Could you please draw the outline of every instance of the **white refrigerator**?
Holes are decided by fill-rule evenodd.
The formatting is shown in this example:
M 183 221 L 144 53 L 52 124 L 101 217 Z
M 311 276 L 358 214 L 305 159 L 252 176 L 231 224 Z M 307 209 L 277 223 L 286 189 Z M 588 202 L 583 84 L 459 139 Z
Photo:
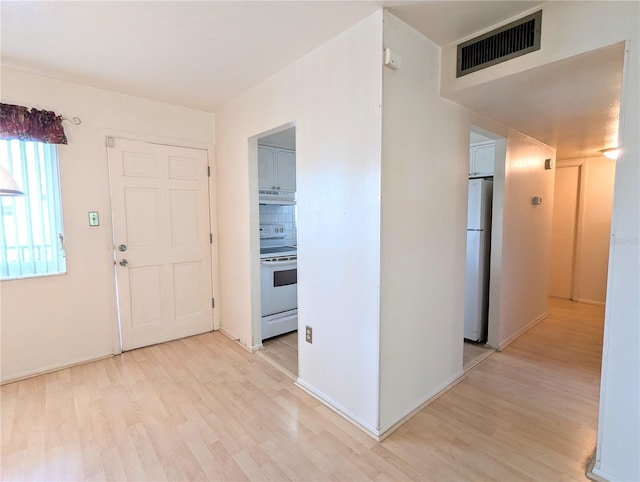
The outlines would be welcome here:
M 473 341 L 480 341 L 486 339 L 487 334 L 490 255 L 491 214 L 492 194 L 492 180 L 478 178 L 469 180 L 466 266 L 465 289 L 465 307 L 464 338 Z

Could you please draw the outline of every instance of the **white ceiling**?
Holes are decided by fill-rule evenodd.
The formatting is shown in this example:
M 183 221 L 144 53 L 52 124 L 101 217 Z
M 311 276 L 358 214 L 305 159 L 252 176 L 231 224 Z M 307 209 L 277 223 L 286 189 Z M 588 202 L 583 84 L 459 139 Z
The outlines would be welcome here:
M 1 51 L 3 64 L 25 70 L 145 98 L 212 112 L 348 28 L 380 7 L 380 2 L 347 2 L 141 1 L 3 1 L 1 5 Z
M 624 43 L 619 43 L 477 86 L 448 96 L 468 108 L 516 129 L 549 145 L 557 147 L 557 159 L 569 159 L 598 156 L 602 148 L 617 146 L 618 122 L 624 53 Z
M 383 6 L 440 45 L 446 45 L 512 18 L 541 4 L 535 1 L 285 1 L 215 1 L 18 1 L 2 0 L 0 6 L 2 64 L 22 70 L 200 110 L 214 112 L 244 92 Z M 574 156 L 580 144 L 591 147 L 597 140 L 584 138 L 598 130 L 600 139 L 614 139 L 610 128 L 612 109 L 604 110 L 620 92 L 614 76 L 598 75 L 598 65 L 609 60 L 604 55 L 583 59 L 576 64 L 598 80 L 571 74 L 567 66 L 549 66 L 549 73 L 561 76 L 551 78 L 543 72 L 529 72 L 483 86 L 485 99 L 501 98 L 497 103 L 479 102 L 465 92 L 456 100 L 479 112 L 535 137 L 534 131 L 544 136 L 543 140 Z M 580 102 L 565 102 L 581 91 Z M 573 139 L 570 147 L 563 147 L 567 138 Z M 536 115 L 527 115 L 527 108 L 532 108 Z M 553 97 L 554 103 L 544 102 Z

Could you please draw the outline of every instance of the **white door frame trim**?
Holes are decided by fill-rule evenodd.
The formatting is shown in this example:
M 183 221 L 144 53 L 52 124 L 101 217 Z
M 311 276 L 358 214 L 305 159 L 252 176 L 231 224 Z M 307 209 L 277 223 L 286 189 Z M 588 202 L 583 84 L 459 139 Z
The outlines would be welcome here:
M 259 247 L 260 243 L 259 236 L 259 210 L 250 209 L 250 235 L 251 265 L 250 272 L 252 309 L 251 337 L 246 346 L 252 351 L 262 348 L 261 298 Z M 259 202 L 258 195 L 258 139 L 292 128 L 297 128 L 297 121 L 291 121 L 257 134 L 248 138 L 248 164 L 250 202 L 251 206 L 258 206 Z M 298 145 L 296 138 L 296 150 Z M 300 320 L 297 325 L 300 326 Z

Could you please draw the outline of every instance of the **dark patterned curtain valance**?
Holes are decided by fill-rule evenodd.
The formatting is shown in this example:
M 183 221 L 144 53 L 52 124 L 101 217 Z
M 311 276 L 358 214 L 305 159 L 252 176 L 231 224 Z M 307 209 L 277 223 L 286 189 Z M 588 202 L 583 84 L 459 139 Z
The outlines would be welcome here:
M 52 144 L 67 144 L 67 139 L 62 124 L 62 117 L 51 111 L 41 110 L 16 105 L 0 103 L 0 138 L 5 139 L 17 139 L 25 141 L 34 141 Z

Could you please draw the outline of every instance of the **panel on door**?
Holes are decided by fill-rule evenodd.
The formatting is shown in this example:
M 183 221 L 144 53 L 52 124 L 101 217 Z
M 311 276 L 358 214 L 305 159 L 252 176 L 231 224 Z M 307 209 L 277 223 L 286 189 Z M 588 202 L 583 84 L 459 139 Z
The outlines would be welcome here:
M 109 163 L 111 179 L 112 212 L 115 250 L 118 305 L 123 351 L 213 330 L 208 181 L 206 151 L 126 140 L 116 138 L 114 147 L 109 147 Z

